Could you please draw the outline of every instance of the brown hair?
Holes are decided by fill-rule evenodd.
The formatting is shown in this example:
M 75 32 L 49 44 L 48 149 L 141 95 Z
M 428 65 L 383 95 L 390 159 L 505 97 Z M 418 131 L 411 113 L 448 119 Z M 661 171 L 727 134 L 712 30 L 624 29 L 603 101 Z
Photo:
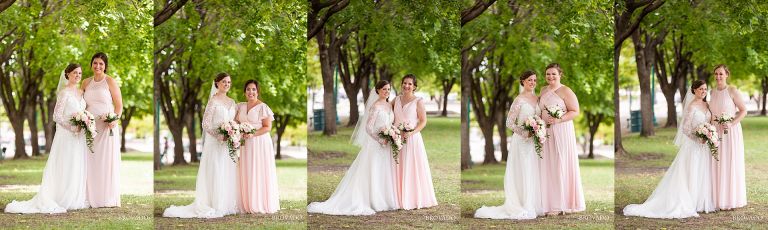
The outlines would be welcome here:
M 520 85 L 523 86 L 523 81 L 528 79 L 531 76 L 537 75 L 536 74 L 534 71 L 530 70 L 526 70 L 526 71 L 522 73 L 523 74 L 519 77 L 520 83 Z
M 72 63 L 71 63 L 65 68 L 64 73 L 65 71 L 65 79 L 69 80 L 68 78 L 68 74 L 75 70 L 76 68 L 80 68 L 81 66 L 80 64 Z
M 260 91 L 260 90 L 258 81 L 251 79 L 247 81 L 246 81 L 244 85 L 244 91 L 246 91 L 249 84 L 254 84 L 258 94 L 262 93 Z
M 702 85 L 706 85 L 706 82 L 702 80 L 697 80 L 692 82 L 691 87 L 690 89 L 693 94 L 693 92 L 694 90 L 702 86 Z M 707 101 L 706 98 L 706 94 L 703 100 L 705 102 Z
M 407 79 L 411 79 L 413 82 L 414 87 L 418 88 L 416 77 L 414 74 L 409 74 L 411 73 L 407 74 L 406 74 L 401 81 L 401 85 Z M 416 89 L 413 90 L 416 91 Z
M 375 85 L 375 89 L 377 94 L 378 94 L 378 90 L 382 89 L 384 86 L 389 85 L 390 85 L 390 82 L 386 80 L 379 80 Z M 388 98 L 386 100 L 388 103 Z
M 546 73 L 546 70 L 553 68 L 557 69 L 559 74 L 562 76 L 563 72 L 563 71 L 561 67 L 558 63 L 550 63 L 550 64 L 546 66 L 545 71 Z
M 225 78 L 230 76 L 229 74 L 225 72 L 220 72 L 222 73 L 217 74 L 214 80 L 214 86 L 215 88 L 219 88 L 218 87 L 215 83 L 216 83 L 220 81 Z
M 717 64 L 713 70 L 714 73 L 717 69 L 718 69 L 722 68 L 726 73 L 729 77 L 731 74 L 731 73 L 728 68 L 725 64 L 718 64 L 718 66 Z
M 108 65 L 108 59 L 106 54 L 102 52 L 98 52 L 92 56 L 91 62 L 91 66 L 93 65 L 93 61 L 97 58 L 101 59 L 104 63 L 105 64 L 104 73 L 107 73 Z

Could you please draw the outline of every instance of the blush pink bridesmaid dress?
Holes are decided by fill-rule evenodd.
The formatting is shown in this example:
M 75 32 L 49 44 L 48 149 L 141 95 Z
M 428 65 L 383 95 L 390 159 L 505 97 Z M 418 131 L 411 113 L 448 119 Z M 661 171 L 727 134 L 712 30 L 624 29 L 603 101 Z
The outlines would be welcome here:
M 728 130 L 728 134 L 724 134 L 723 130 L 717 124 L 718 134 L 722 138 L 718 153 L 719 161 L 712 161 L 713 189 L 713 193 L 715 205 L 718 209 L 729 209 L 742 207 L 747 204 L 745 176 L 744 149 L 742 130 L 740 123 L 732 125 Z M 726 113 L 735 117 L 737 112 L 737 108 L 727 89 L 719 90 L 716 88 L 711 91 L 710 108 L 714 117 Z
M 546 131 L 549 137 L 542 150 L 542 158 L 539 162 L 540 178 L 542 197 L 542 204 L 544 213 L 553 212 L 563 212 L 567 213 L 583 211 L 586 209 L 580 177 L 579 163 L 577 153 L 577 146 L 573 120 L 551 125 Z M 540 98 L 539 105 L 541 107 L 542 119 L 546 120 L 550 118 L 545 109 L 554 105 L 558 105 L 562 108 L 567 110 L 564 100 L 555 93 L 556 89 L 551 91 L 543 92 Z
M 241 148 L 241 152 L 238 170 L 238 179 L 240 186 L 241 206 L 241 210 L 247 213 L 274 213 L 280 210 L 275 161 L 275 154 L 272 139 L 269 132 L 258 136 L 245 139 L 245 143 Z M 247 123 L 253 126 L 257 130 L 262 128 L 262 120 L 266 119 L 271 122 L 275 119 L 272 111 L 265 103 L 261 103 L 248 110 L 246 102 L 238 104 L 238 121 L 241 123 Z
M 113 130 L 113 134 L 111 137 L 107 124 L 98 117 L 110 112 L 114 112 L 114 107 L 106 78 L 96 82 L 94 77 L 86 88 L 84 93 L 84 97 L 87 105 L 86 110 L 90 112 L 97 118 L 96 127 L 98 133 L 94 138 L 93 154 L 89 150 L 86 155 L 86 195 L 91 207 L 95 208 L 102 207 L 118 207 L 121 205 L 119 189 L 120 168 L 121 156 L 119 150 L 119 140 L 120 136 L 117 126 Z
M 407 210 L 436 206 L 437 202 L 433 186 L 427 155 L 421 133 L 417 132 L 412 134 L 407 140 L 406 144 L 401 151 L 398 157 L 399 164 L 395 164 L 395 182 L 399 204 L 402 209 Z M 402 105 L 401 96 L 395 97 L 394 108 L 394 124 L 397 125 L 406 122 L 414 127 L 418 124 L 417 109 L 417 103 L 420 103 L 421 97 Z

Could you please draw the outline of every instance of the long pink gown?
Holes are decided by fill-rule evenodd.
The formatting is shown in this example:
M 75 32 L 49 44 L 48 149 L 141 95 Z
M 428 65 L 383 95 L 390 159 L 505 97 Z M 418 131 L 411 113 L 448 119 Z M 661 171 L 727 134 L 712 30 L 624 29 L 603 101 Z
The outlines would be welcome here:
M 577 146 L 573 120 L 554 124 L 546 130 L 549 137 L 542 150 L 542 158 L 539 162 L 540 177 L 542 197 L 542 204 L 544 212 L 558 212 L 562 211 L 566 213 L 584 211 L 586 207 L 580 177 L 579 163 L 577 153 Z M 551 91 L 543 92 L 540 98 L 539 105 L 541 107 L 542 119 L 546 120 L 550 118 L 546 110 L 549 106 L 558 105 L 565 110 L 567 110 L 564 100 L 555 93 L 556 89 Z
M 718 134 L 722 138 L 719 149 L 718 154 L 719 161 L 712 161 L 713 189 L 713 193 L 715 204 L 718 209 L 729 209 L 742 207 L 747 204 L 745 176 L 744 149 L 742 130 L 740 122 L 730 127 L 726 135 L 718 125 Z M 713 116 L 721 116 L 724 112 L 734 117 L 737 112 L 737 108 L 727 89 L 719 90 L 716 88 L 711 91 L 710 108 L 712 112 Z
M 268 131 L 267 133 L 254 137 L 245 139 L 245 143 L 241 148 L 241 152 L 238 170 L 238 179 L 240 186 L 241 206 L 241 210 L 247 213 L 274 213 L 280 210 L 275 161 L 275 154 L 272 139 Z M 242 103 L 238 105 L 238 119 L 240 123 L 247 123 L 253 126 L 257 130 L 262 128 L 262 120 L 267 119 L 270 121 L 274 121 L 274 115 L 271 109 L 264 102 L 253 107 L 249 110 L 246 103 Z
M 412 134 L 407 140 L 406 144 L 401 151 L 398 157 L 399 164 L 395 164 L 395 182 L 398 201 L 401 208 L 407 210 L 431 207 L 437 205 L 433 184 L 426 151 L 421 133 L 417 132 Z M 394 112 L 395 116 L 394 123 L 396 125 L 403 123 L 407 123 L 414 127 L 418 124 L 417 109 L 417 104 L 422 98 L 415 99 L 407 104 L 403 105 L 401 101 L 401 96 L 395 97 Z
M 86 110 L 90 112 L 97 118 L 96 127 L 98 133 L 94 138 L 94 142 L 93 153 L 87 151 L 86 158 L 86 195 L 91 207 L 118 207 L 121 205 L 119 189 L 120 168 L 121 156 L 119 150 L 119 131 L 116 126 L 113 130 L 113 135 L 111 136 L 107 124 L 99 117 L 110 112 L 114 112 L 114 107 L 106 78 L 100 81 L 95 81 L 95 77 L 87 87 L 84 92 L 84 96 L 86 103 Z

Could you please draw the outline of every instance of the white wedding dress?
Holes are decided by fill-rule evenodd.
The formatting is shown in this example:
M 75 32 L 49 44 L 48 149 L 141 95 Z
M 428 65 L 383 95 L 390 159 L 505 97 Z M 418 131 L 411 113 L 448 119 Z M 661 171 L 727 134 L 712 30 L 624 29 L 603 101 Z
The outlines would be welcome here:
M 72 132 L 78 129 L 70 124 L 70 119 L 74 113 L 85 110 L 86 105 L 81 93 L 77 89 L 65 88 L 58 93 L 53 115 L 53 119 L 56 124 L 56 132 L 50 149 L 50 153 L 44 170 L 41 184 L 37 194 L 31 200 L 23 201 L 13 201 L 5 207 L 5 212 L 12 213 L 63 213 L 69 210 L 88 208 L 89 206 L 86 200 L 86 187 L 85 158 L 87 150 L 84 131 Z
M 704 107 L 687 106 L 684 110 L 683 121 L 680 127 L 682 135 L 678 135 L 676 142 L 680 147 L 679 151 L 671 165 L 667 170 L 663 178 L 649 198 L 642 204 L 631 204 L 626 206 L 623 211 L 625 216 L 638 216 L 652 218 L 665 218 L 663 219 L 697 217 L 697 212 L 714 212 L 715 208 L 712 196 L 712 178 L 710 174 L 710 163 L 714 160 L 710 153 L 708 146 L 699 142 L 693 134 L 694 129 L 701 124 L 709 122 L 711 115 L 708 109 Z
M 372 215 L 378 211 L 382 211 L 399 209 L 396 198 L 396 192 L 394 184 L 394 172 L 393 167 L 395 163 L 391 154 L 389 144 L 383 146 L 377 142 L 379 130 L 384 127 L 391 126 L 394 119 L 392 108 L 389 104 L 372 105 L 367 111 L 369 115 L 365 121 L 365 131 L 367 135 L 361 143 L 362 147 L 356 158 L 329 199 L 323 202 L 314 202 L 308 205 L 307 209 L 309 213 L 320 213 L 332 215 Z M 374 94 L 369 97 L 379 97 Z
M 217 129 L 224 122 L 233 120 L 236 113 L 236 103 L 230 98 L 223 99 L 211 98 L 207 104 L 202 123 L 205 133 L 202 158 L 200 162 L 196 183 L 195 199 L 192 204 L 185 206 L 171 206 L 164 211 L 163 217 L 196 218 L 217 218 L 227 215 L 239 213 L 239 189 L 237 181 L 237 166 L 230 157 L 226 143 L 218 139 Z
M 538 164 L 539 158 L 535 151 L 535 146 L 532 138 L 521 136 L 527 133 L 521 125 L 527 118 L 538 115 L 540 112 L 538 104 L 530 104 L 523 99 L 518 97 L 514 101 L 508 114 L 506 126 L 513 129 L 514 134 L 512 135 L 509 154 L 507 160 L 504 181 L 504 186 L 505 200 L 503 206 L 483 206 L 475 212 L 474 217 L 478 218 L 501 219 L 534 219 L 539 215 L 543 215 L 543 211 L 541 200 Z

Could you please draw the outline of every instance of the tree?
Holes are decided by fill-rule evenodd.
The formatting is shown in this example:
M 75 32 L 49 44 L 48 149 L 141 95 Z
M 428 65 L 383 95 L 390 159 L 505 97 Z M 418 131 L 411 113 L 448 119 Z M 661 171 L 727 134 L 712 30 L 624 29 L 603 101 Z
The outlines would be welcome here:
M 614 110 L 614 147 L 616 155 L 622 155 L 626 153 L 621 140 L 621 127 L 617 124 L 621 124 L 619 92 L 619 62 L 622 44 L 628 38 L 632 35 L 646 16 L 663 5 L 666 0 L 625 0 L 623 1 L 615 1 L 613 9 L 614 23 L 614 33 L 613 56 L 614 74 L 613 78 L 614 92 L 613 98 Z

